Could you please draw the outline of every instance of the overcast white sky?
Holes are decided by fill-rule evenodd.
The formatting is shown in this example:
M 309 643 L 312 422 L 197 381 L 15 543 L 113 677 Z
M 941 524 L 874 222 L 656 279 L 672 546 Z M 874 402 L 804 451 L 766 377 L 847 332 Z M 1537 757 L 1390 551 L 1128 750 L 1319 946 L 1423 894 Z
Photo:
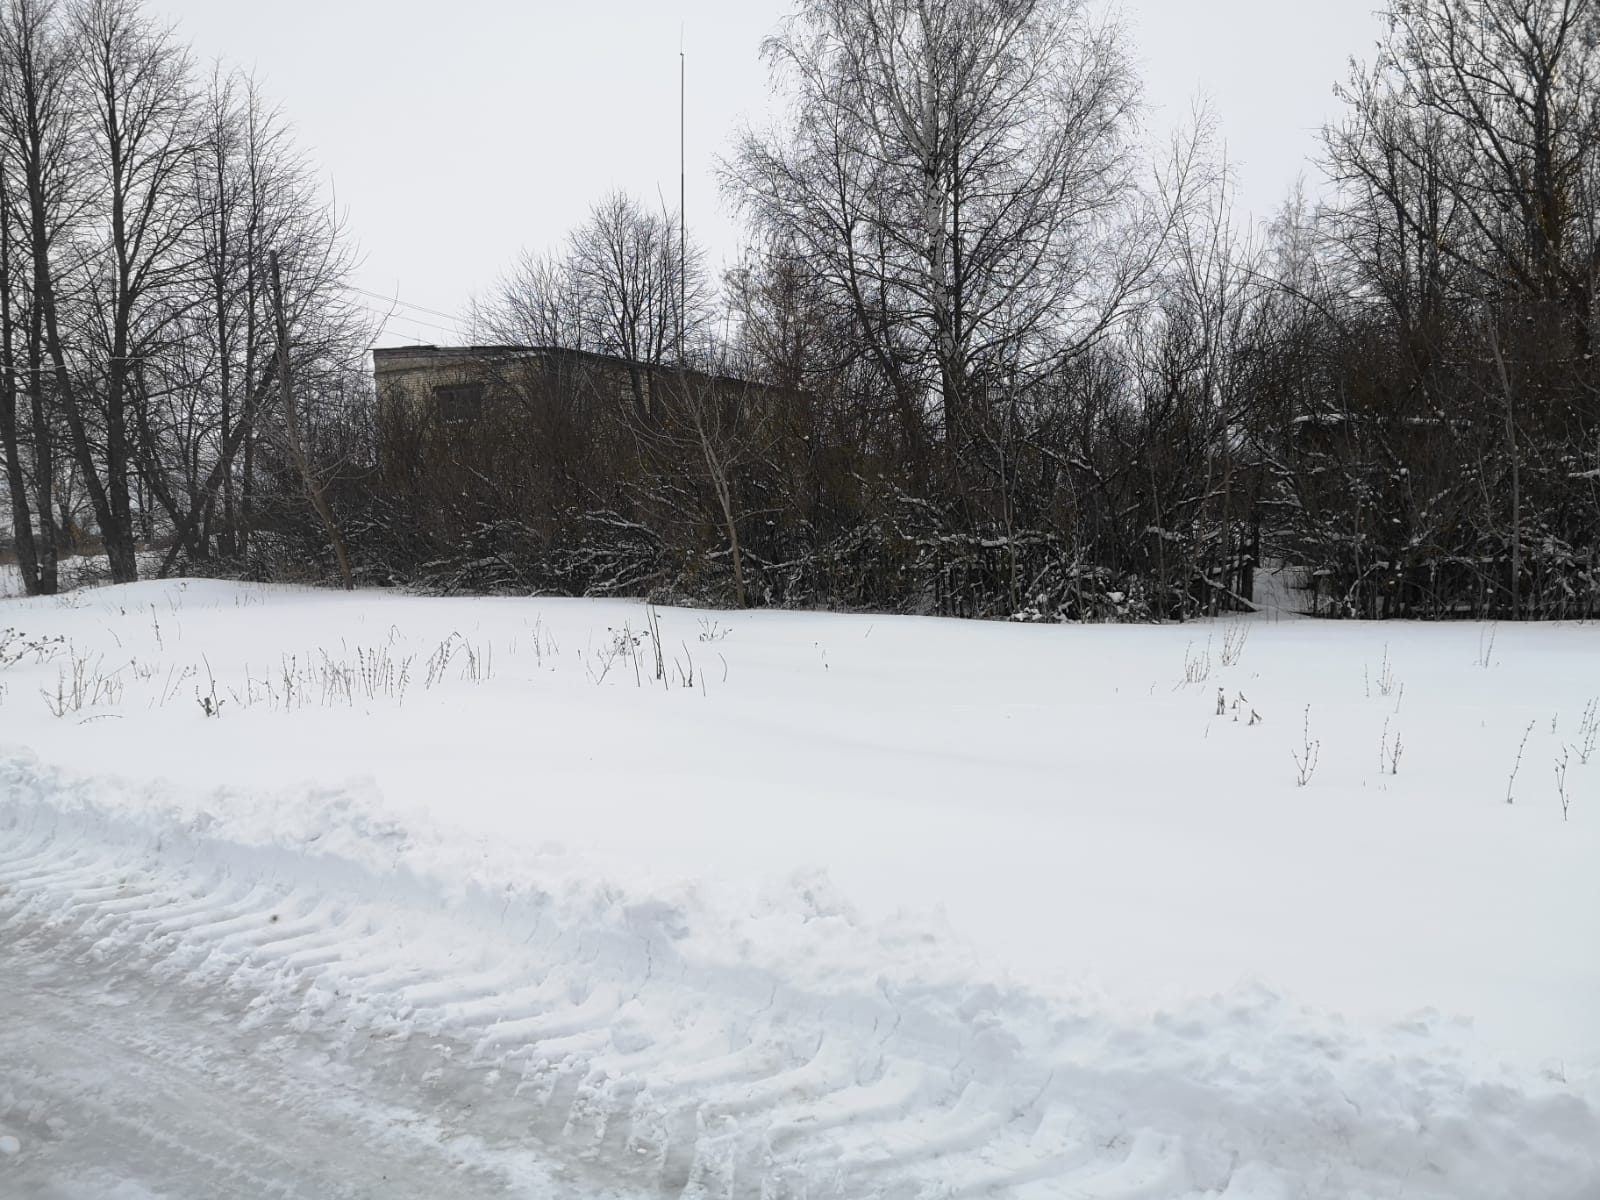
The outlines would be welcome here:
M 256 71 L 287 114 L 348 214 L 363 255 L 359 287 L 452 315 L 488 288 L 521 249 L 555 245 L 603 192 L 619 186 L 653 200 L 659 187 L 675 205 L 678 175 L 678 47 L 682 28 L 689 56 L 688 210 L 691 229 L 719 266 L 737 256 L 740 235 L 715 186 L 713 165 L 740 119 L 763 117 L 771 94 L 757 47 L 791 8 L 789 0 L 290 0 L 258 5 L 230 0 L 152 0 L 204 60 L 221 58 Z M 1331 91 L 1351 56 L 1370 57 L 1379 0 L 1126 0 L 1123 10 L 1145 83 L 1153 133 L 1185 120 L 1197 94 L 1209 96 L 1240 174 L 1242 205 L 1262 217 L 1274 210 L 1314 149 L 1314 131 L 1336 110 Z M 450 320 L 408 307 L 388 324 L 381 344 L 454 341 Z

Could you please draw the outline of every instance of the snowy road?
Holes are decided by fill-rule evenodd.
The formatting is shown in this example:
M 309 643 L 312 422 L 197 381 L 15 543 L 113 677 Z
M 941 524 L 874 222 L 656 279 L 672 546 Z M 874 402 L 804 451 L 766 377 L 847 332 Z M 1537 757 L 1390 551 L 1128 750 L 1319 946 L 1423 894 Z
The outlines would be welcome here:
M 709 1197 L 1076 1200 L 1259 1200 L 1404 1194 L 1420 1199 L 1503 1194 L 1470 1186 L 1481 1164 L 1512 1162 L 1540 1198 L 1579 1200 L 1592 1180 L 1593 1110 L 1556 1087 L 1510 1078 L 1485 1088 L 1447 1030 L 1425 1023 L 1376 1038 L 1286 1007 L 1268 994 L 1224 996 L 1142 1021 L 984 985 L 887 976 L 821 995 L 755 968 L 708 962 L 686 951 L 680 913 L 603 896 L 543 897 L 530 921 L 526 898 L 505 890 L 496 907 L 328 856 L 287 857 L 174 825 L 141 846 L 64 798 L 64 788 L 14 765 L 0 779 L 13 795 L 51 791 L 63 806 L 10 824 L 0 856 L 0 1196 L 47 1200 L 211 1200 L 218 1197 L 472 1196 Z
M 810 996 L 779 979 L 693 970 L 673 954 L 672 915 L 649 907 L 537 920 L 524 937 L 486 928 L 452 905 L 426 912 L 415 891 L 337 861 L 270 862 L 242 847 L 174 828 L 138 853 L 69 817 L 13 829 L 0 860 L 0 1077 L 1 1195 L 52 1198 L 416 1196 L 769 1197 L 1054 1196 L 1197 1199 L 1221 1194 L 1234 1176 L 1231 1162 L 1166 1132 L 1117 1129 L 1121 1084 L 1104 1074 L 1055 1084 L 1056 1068 L 1026 1050 L 990 1010 L 1006 998 L 982 988 L 954 1015 L 911 998 Z
M 427 1052 L 425 1066 L 390 1047 L 335 1046 L 319 1031 L 244 1022 L 249 997 L 164 983 L 131 965 L 93 960 L 84 941 L 48 930 L 12 928 L 0 949 L 0 1196 L 21 1200 L 256 1200 L 267 1197 L 337 1200 L 361 1197 L 409 1198 L 585 1195 L 623 1200 L 646 1192 L 617 1191 L 606 1179 L 573 1167 L 549 1168 L 528 1136 L 525 1105 L 481 1078 L 419 1079 L 439 1061 L 438 1050 Z

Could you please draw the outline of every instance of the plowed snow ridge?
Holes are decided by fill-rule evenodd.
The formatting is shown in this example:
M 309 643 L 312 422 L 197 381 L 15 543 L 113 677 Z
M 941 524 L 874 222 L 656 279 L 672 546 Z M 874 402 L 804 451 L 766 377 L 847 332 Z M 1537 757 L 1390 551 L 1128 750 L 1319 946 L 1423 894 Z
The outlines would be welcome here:
M 598 1164 L 667 1197 L 1070 1197 L 1098 1199 L 1507 1196 L 1578 1200 L 1598 1193 L 1596 1104 L 1560 1079 L 1518 1076 L 1474 1060 L 1467 1043 L 1441 1024 L 1364 1031 L 1291 1007 L 1265 991 L 1223 996 L 1150 1017 L 1109 1013 L 1076 996 L 1025 991 L 963 971 L 960 955 L 940 957 L 928 931 L 867 929 L 802 888 L 789 908 L 729 922 L 685 896 L 632 895 L 551 859 L 512 873 L 492 861 L 440 872 L 438 847 L 395 823 L 376 825 L 339 789 L 260 797 L 261 821 L 213 816 L 130 819 L 101 800 L 117 782 L 67 776 L 21 755 L 0 759 L 0 944 L 20 930 L 47 931 L 73 954 L 127 958 L 187 989 L 248 997 L 242 1021 L 377 1037 L 394 1052 L 437 1054 L 439 1071 L 516 1079 L 530 1134 L 551 1158 Z M 846 943 L 882 965 L 875 977 L 794 973 L 792 957 Z

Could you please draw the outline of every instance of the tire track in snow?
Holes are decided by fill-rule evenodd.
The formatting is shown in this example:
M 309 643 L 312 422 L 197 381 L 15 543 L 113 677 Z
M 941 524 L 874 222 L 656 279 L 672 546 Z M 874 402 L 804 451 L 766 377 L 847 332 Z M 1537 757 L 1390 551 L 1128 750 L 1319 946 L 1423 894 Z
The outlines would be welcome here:
M 134 1196 L 204 1197 L 208 1200 L 432 1200 L 577 1195 L 623 1199 L 624 1194 L 560 1179 L 523 1155 L 520 1162 L 458 1151 L 447 1130 L 415 1106 L 368 1093 L 355 1102 L 327 1102 L 350 1088 L 350 1078 L 333 1087 L 304 1047 L 286 1048 L 281 1036 L 255 1037 L 245 1024 L 222 1021 L 214 997 L 159 986 L 149 976 L 82 967 L 67 957 L 58 930 L 33 924 L 0 947 L 0 1012 L 0 1196 L 44 1200 Z
M 100 947 L 129 949 L 152 967 L 225 983 L 303 1007 L 310 995 L 342 1000 L 345 1021 L 390 1030 L 447 1032 L 464 1047 L 473 1074 L 520 1070 L 519 1094 L 541 1111 L 533 1123 L 586 1159 L 621 1151 L 628 1170 L 649 1159 L 661 1194 L 681 1196 L 935 1194 L 908 1176 L 920 1163 L 937 1156 L 946 1179 L 962 1153 L 981 1149 L 995 1122 L 967 1121 L 966 1136 L 919 1137 L 913 1117 L 929 1107 L 931 1069 L 918 1061 L 887 1058 L 869 1042 L 859 1047 L 845 1034 L 813 1035 L 809 1052 L 783 1033 L 756 1023 L 738 1039 L 736 1018 L 722 1026 L 723 1054 L 711 1054 L 719 1038 L 703 1030 L 677 1046 L 651 1038 L 639 1045 L 616 1027 L 626 1005 L 656 988 L 637 969 L 630 978 L 588 982 L 557 961 L 543 979 L 480 955 L 454 969 L 407 956 L 401 914 L 355 897 L 333 901 L 292 883 L 262 881 L 196 864 L 167 877 L 133 871 L 116 856 L 60 843 L 14 858 L 7 866 L 0 924 L 26 920 L 62 938 L 92 925 Z M 900 1143 L 852 1184 L 842 1135 L 871 1146 L 879 1129 Z M 1116 1188 L 1081 1193 L 1119 1200 Z M 990 1182 L 985 1191 L 1005 1195 L 1004 1181 Z M 859 1060 L 863 1049 L 882 1061 L 868 1065 Z M 351 939 L 342 932 L 353 925 L 366 932 Z M 952 1098 L 950 1118 L 962 1120 Z
M 43 834 L 14 819 L 0 863 L 0 928 L 54 941 L 59 955 L 95 955 L 125 971 L 174 978 L 200 995 L 217 988 L 248 1000 L 239 1028 L 322 1033 L 379 1076 L 414 1081 L 444 1107 L 502 1089 L 528 1135 L 555 1157 L 598 1166 L 663 1197 L 954 1199 L 1261 1200 L 1304 1194 L 1292 1173 L 1210 1146 L 1178 1112 L 1154 1113 L 1164 1128 L 1139 1124 L 1125 1082 L 1091 1068 L 1071 1069 L 1076 1048 L 1064 1034 L 1058 1063 L 1018 1052 L 987 1015 L 915 1017 L 883 996 L 830 1001 L 806 995 L 752 968 L 747 979 L 682 961 L 672 938 L 612 912 L 563 925 L 559 914 L 540 910 L 531 932 L 475 920 L 444 905 L 427 906 L 352 864 L 340 871 L 324 859 L 297 872 L 281 855 L 186 834 L 180 845 L 130 852 L 58 814 L 43 814 Z

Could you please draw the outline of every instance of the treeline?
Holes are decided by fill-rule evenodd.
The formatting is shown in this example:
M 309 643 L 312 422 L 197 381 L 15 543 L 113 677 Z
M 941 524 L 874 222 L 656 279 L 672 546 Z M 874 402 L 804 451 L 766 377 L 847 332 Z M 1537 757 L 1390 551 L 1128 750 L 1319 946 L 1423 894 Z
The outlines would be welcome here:
M 603 202 L 560 254 L 523 260 L 477 314 L 485 341 L 585 347 L 667 367 L 685 330 L 692 361 L 773 385 L 775 399 L 704 420 L 676 411 L 668 434 L 608 403 L 528 401 L 477 434 L 520 467 L 505 488 L 472 485 L 473 432 L 424 443 L 389 417 L 391 459 L 435 472 L 427 506 L 403 521 L 425 543 L 400 566 L 445 586 L 531 586 L 598 592 L 658 589 L 712 599 L 1052 618 L 1177 617 L 1247 606 L 1263 564 L 1296 566 L 1327 614 L 1588 617 L 1600 606 L 1600 380 L 1593 349 L 1600 170 L 1600 5 L 1582 0 L 1395 0 L 1376 60 L 1352 71 L 1320 162 L 1332 198 L 1313 204 L 1298 190 L 1269 228 L 1241 235 L 1205 116 L 1153 169 L 1140 149 L 1137 81 L 1118 32 L 1069 2 L 809 0 L 764 49 L 788 106 L 776 127 L 743 131 L 722 172 L 758 246 L 712 304 L 692 250 L 681 268 L 673 219 L 617 196 Z
M 288 463 L 268 258 L 279 251 L 295 385 L 315 430 L 338 425 L 346 408 L 370 414 L 365 377 L 368 315 L 346 301 L 350 246 L 338 219 L 327 210 L 282 118 L 248 77 L 195 64 L 180 42 L 131 0 L 0 0 L 0 435 L 11 546 L 29 593 L 54 593 L 63 554 L 103 552 L 112 581 L 137 579 L 141 564 L 158 571 L 221 560 L 231 569 L 251 560 L 274 509 L 295 509 L 305 484 Z
M 1312 586 L 1320 612 L 1356 616 L 1592 617 L 1600 609 L 1600 367 L 1592 344 L 1600 279 L 1600 0 L 1392 0 L 1377 53 L 1342 85 L 1343 114 L 1324 132 L 1318 184 L 1296 188 L 1275 219 L 1244 232 L 1232 209 L 1232 180 L 1209 118 L 1154 156 L 1146 146 L 1138 79 L 1116 24 L 1069 0 L 800 0 L 794 19 L 762 47 L 785 104 L 771 127 L 742 129 L 721 163 L 753 247 L 736 271 L 711 279 L 676 214 L 615 194 L 553 254 L 527 256 L 473 314 L 475 341 L 565 347 L 625 363 L 625 387 L 609 390 L 513 386 L 471 416 L 355 396 L 336 366 L 352 342 L 331 291 L 342 273 L 339 234 L 318 217 L 293 169 L 303 236 L 265 236 L 298 262 L 316 473 L 367 580 L 441 588 L 661 595 L 718 603 L 820 605 L 1029 619 L 1172 619 L 1250 606 L 1263 567 L 1284 565 Z M 201 288 L 194 303 L 137 305 L 141 356 L 150 365 L 113 396 L 116 338 L 102 333 L 109 171 L 36 224 L 65 291 L 31 266 L 10 269 L 22 491 L 38 487 L 40 428 L 71 452 L 57 480 L 133 478 L 173 543 L 175 565 L 207 557 L 254 570 L 332 561 L 325 524 L 315 520 L 281 465 L 269 396 L 274 346 L 258 311 L 254 366 L 221 391 L 206 297 L 252 294 L 252 253 L 237 260 L 241 292 Z M 198 277 L 189 233 L 162 242 L 171 263 L 136 300 Z M 74 163 L 104 162 L 102 122 L 74 116 Z M 91 13 L 128 9 L 91 2 L 47 21 L 56 38 L 72 41 Z M 67 73 L 75 114 L 95 111 L 82 66 Z M 116 438 L 117 413 L 147 410 L 151 433 Z M 263 459 L 278 464 L 271 511 L 242 498 L 261 495 Z M 7 157 L 8 196 L 28 197 L 27 170 Z M 161 214 L 212 211 L 201 188 Z M 53 335 L 37 316 L 56 305 L 72 335 Z M 31 248 L 29 219 L 11 211 L 14 245 Z M 740 378 L 759 389 L 731 390 L 707 381 Z

